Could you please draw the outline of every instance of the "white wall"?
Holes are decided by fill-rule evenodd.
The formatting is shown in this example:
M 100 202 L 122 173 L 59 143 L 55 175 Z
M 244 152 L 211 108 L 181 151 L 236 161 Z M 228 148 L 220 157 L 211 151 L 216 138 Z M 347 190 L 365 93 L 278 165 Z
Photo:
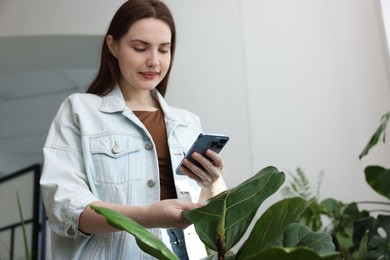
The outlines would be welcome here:
M 17 0 L 0 0 L 0 36 L 25 36 L 48 35 L 89 35 L 104 34 L 107 28 L 109 22 L 117 8 L 125 1 L 122 0 L 109 0 L 111 1 L 99 0 L 82 1 L 72 0 L 60 0 L 56 1 L 48 0 L 37 0 L 33 1 Z
M 386 73 L 385 50 L 381 41 L 383 32 L 379 30 L 375 1 L 356 0 L 344 1 L 282 1 L 243 1 L 243 12 L 247 74 L 251 129 L 254 134 L 251 139 L 257 144 L 253 149 L 253 153 L 258 159 L 252 166 L 258 168 L 265 164 L 272 164 L 291 171 L 297 166 L 301 166 L 308 173 L 314 175 L 323 169 L 325 173 L 323 196 L 331 196 L 345 200 L 365 200 L 376 197 L 366 185 L 363 175 L 363 169 L 368 161 L 358 162 L 358 155 L 379 123 L 380 116 L 389 110 L 389 84 Z M 390 153 L 389 148 L 372 161 L 387 163 Z
M 167 98 L 173 105 L 187 108 L 199 114 L 202 118 L 204 130 L 211 132 L 227 132 L 232 138 L 223 153 L 226 164 L 225 174 L 228 185 L 232 187 L 243 181 L 267 165 L 273 165 L 284 171 L 294 172 L 296 167 L 301 166 L 315 184 L 319 172 L 323 170 L 325 174 L 322 190 L 322 197 L 331 196 L 344 201 L 378 199 L 377 195 L 369 189 L 364 180 L 363 169 L 368 163 L 377 163 L 389 167 L 390 149 L 386 146 L 375 148 L 366 159 L 359 161 L 358 156 L 379 123 L 380 116 L 389 110 L 390 96 L 388 59 L 379 12 L 376 0 L 294 0 L 198 0 L 194 1 L 166 0 L 176 18 L 178 30 L 178 48 L 171 84 Z M 10 0 L 0 2 L 0 36 L 71 34 L 103 34 L 111 15 L 122 1 L 60 1 L 38 0 L 33 2 Z
M 245 78 L 245 68 L 243 52 L 243 43 L 241 25 L 240 2 L 235 0 L 203 1 L 190 1 L 170 0 L 169 4 L 175 17 L 178 31 L 178 45 L 171 85 L 166 98 L 175 106 L 184 107 L 200 115 L 202 120 L 204 132 L 218 132 L 227 133 L 231 139 L 223 152 L 225 164 L 225 175 L 229 186 L 235 186 L 253 174 L 251 155 L 252 153 L 247 101 L 247 86 Z
M 359 161 L 358 156 L 379 123 L 380 116 L 389 110 L 390 99 L 386 50 L 378 6 L 376 1 L 357 0 L 339 1 L 284 0 L 204 1 L 183 2 L 178 0 L 169 2 L 175 14 L 179 32 L 179 43 L 173 85 L 168 96 L 171 101 L 199 113 L 203 119 L 205 130 L 227 131 L 233 138 L 223 153 L 226 161 L 226 178 L 230 186 L 236 185 L 267 165 L 273 165 L 284 171 L 294 172 L 300 165 L 315 185 L 320 171 L 325 173 L 321 194 L 323 198 L 329 196 L 346 201 L 376 199 L 380 198 L 365 183 L 363 169 L 370 162 L 389 167 L 390 149 L 375 148 L 366 159 Z
M 384 22 L 384 28 L 386 32 L 386 40 L 389 47 L 390 45 L 390 1 L 386 0 L 380 0 L 380 4 L 382 13 L 382 18 Z

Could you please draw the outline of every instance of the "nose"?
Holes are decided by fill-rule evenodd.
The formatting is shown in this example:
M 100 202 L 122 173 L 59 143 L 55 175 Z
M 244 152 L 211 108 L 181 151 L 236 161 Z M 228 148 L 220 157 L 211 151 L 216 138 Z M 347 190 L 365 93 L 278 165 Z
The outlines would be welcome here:
M 159 61 L 158 52 L 156 51 L 150 51 L 149 55 L 148 55 L 146 63 L 147 67 L 157 67 L 159 65 Z

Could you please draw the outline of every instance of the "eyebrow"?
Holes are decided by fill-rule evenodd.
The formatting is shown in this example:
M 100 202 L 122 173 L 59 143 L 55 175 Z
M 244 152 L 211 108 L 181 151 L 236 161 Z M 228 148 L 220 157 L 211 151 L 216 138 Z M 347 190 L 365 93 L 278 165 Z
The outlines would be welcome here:
M 139 39 L 133 39 L 135 40 L 131 40 L 130 43 L 139 42 L 146 45 L 150 45 L 151 44 L 147 42 Z M 160 45 L 171 45 L 171 42 L 167 42 L 159 44 Z

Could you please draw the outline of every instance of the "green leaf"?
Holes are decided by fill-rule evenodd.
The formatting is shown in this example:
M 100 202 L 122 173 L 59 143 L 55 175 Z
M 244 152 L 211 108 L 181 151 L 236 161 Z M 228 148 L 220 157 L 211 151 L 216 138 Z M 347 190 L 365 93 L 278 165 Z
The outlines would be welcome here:
M 309 231 L 308 233 L 303 236 L 299 239 L 297 239 L 297 242 L 296 246 L 305 246 L 310 248 L 314 250 L 318 253 L 320 254 L 324 253 L 333 252 L 335 251 L 335 246 L 332 240 L 332 237 L 328 234 L 320 232 L 315 232 Z M 294 224 L 290 226 L 286 232 L 291 232 L 296 233 L 294 229 L 298 229 L 298 230 L 306 228 L 300 224 Z
M 378 193 L 387 198 L 390 199 L 390 169 L 386 169 L 380 166 L 367 166 L 365 170 L 365 175 L 367 183 Z
M 367 257 L 367 252 L 368 236 L 366 232 L 363 236 L 363 237 L 360 242 L 359 249 L 355 252 L 353 252 L 352 257 L 353 255 L 353 259 L 366 259 Z
M 353 229 L 354 222 L 359 219 L 369 216 L 369 212 L 365 210 L 360 211 L 356 203 L 354 201 L 353 203 L 347 204 L 343 211 L 341 215 L 342 216 L 340 220 L 339 226 L 337 227 L 338 231 L 342 232 L 346 232 L 347 228 L 348 230 Z
M 299 196 L 303 198 L 308 201 L 316 197 L 312 195 L 309 181 L 304 172 L 299 166 L 296 171 L 298 172 L 295 174 L 288 172 L 288 174 L 291 178 L 291 183 L 290 181 L 289 186 L 283 188 L 282 193 L 284 197 L 288 197 Z
M 390 110 L 388 113 L 384 114 L 381 118 L 381 122 L 379 126 L 373 135 L 370 139 L 368 143 L 359 156 L 359 159 L 361 159 L 368 154 L 369 150 L 378 143 L 382 134 L 383 134 L 382 141 L 385 142 L 386 135 L 384 134 L 387 132 L 385 132 L 390 116 Z
M 350 259 L 348 257 L 350 254 L 349 249 L 353 246 L 353 242 L 352 237 L 353 229 L 351 228 L 345 228 L 343 231 L 345 232 L 337 232 L 335 236 L 339 247 L 339 250 L 346 259 Z
M 344 205 L 341 202 L 331 198 L 327 198 L 321 202 L 322 210 L 323 208 L 323 213 L 329 215 L 339 218 L 341 213 L 341 209 L 342 209 Z
M 320 254 L 311 249 L 303 247 L 287 248 L 283 247 L 274 247 L 276 248 L 271 248 L 261 252 L 255 256 L 248 258 L 235 258 L 238 260 L 256 260 L 261 259 L 284 260 L 320 260 L 318 259 L 325 260 L 334 260 L 339 259 L 339 253 L 335 252 Z
M 185 217 L 194 223 L 197 232 L 200 238 L 206 246 L 213 250 L 218 252 L 222 251 L 225 252 L 232 248 L 241 238 L 246 231 L 261 204 L 267 198 L 278 190 L 285 180 L 285 176 L 283 172 L 279 172 L 275 167 L 266 167 L 258 172 L 257 174 L 234 188 L 226 191 L 216 196 L 209 200 L 206 206 L 192 210 L 183 212 Z
M 354 226 L 353 239 L 355 248 L 362 248 L 361 241 L 364 241 L 366 235 L 368 235 L 367 250 L 367 259 L 381 259 L 381 257 L 388 256 L 390 253 L 390 216 L 386 215 L 378 215 L 377 219 L 370 217 L 363 218 L 356 221 Z M 382 236 L 377 230 L 381 229 L 385 232 L 385 236 Z
M 302 215 L 303 221 L 304 219 L 304 224 L 314 231 L 318 231 L 322 226 L 323 225 L 321 217 L 321 215 L 323 211 L 322 205 L 318 203 L 317 199 L 313 199 L 309 201 L 309 204 Z
M 99 214 L 104 216 L 109 224 L 117 229 L 126 231 L 134 236 L 139 247 L 145 252 L 159 259 L 166 260 L 178 259 L 176 255 L 169 249 L 155 236 L 142 226 L 133 220 L 113 210 L 93 205 L 89 206 Z
M 330 235 L 325 233 L 319 232 L 315 232 L 311 231 L 308 227 L 302 224 L 298 223 L 293 223 L 288 226 L 282 235 L 283 237 L 283 244 L 279 246 L 288 247 L 307 247 L 315 251 L 320 254 L 324 254 L 336 251 L 335 250 L 335 246 Z
M 355 221 L 369 216 L 369 213 L 365 210 L 359 211 L 358 207 L 356 203 L 347 204 L 341 214 L 335 227 L 335 237 L 337 241 L 339 249 L 342 254 L 346 259 L 350 259 L 350 249 L 353 245 L 353 238 L 352 240 L 353 235 L 354 225 Z
M 274 204 L 266 210 L 256 223 L 249 236 L 236 255 L 243 259 L 250 258 L 254 255 L 256 255 L 262 250 L 270 246 L 271 243 L 275 241 L 291 223 L 296 222 L 304 211 L 306 206 L 306 201 L 302 198 L 297 197 L 285 199 Z
M 319 232 L 313 232 L 305 225 L 297 223 L 291 223 L 284 231 L 277 240 L 279 244 L 273 242 L 273 248 L 269 247 L 263 250 L 252 249 L 252 254 L 241 253 L 243 254 L 237 253 L 237 259 L 315 259 L 338 259 L 339 253 L 335 252 L 335 248 L 330 235 Z M 259 248 L 258 245 L 253 244 L 252 247 Z

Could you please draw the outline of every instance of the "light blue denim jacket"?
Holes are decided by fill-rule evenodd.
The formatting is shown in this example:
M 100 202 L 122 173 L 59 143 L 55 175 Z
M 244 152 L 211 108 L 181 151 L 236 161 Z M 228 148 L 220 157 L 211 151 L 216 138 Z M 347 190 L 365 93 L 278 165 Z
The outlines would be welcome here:
M 51 229 L 53 259 L 151 259 L 139 249 L 133 237 L 125 232 L 119 232 L 104 234 L 95 234 L 88 236 L 78 231 L 80 213 L 91 203 L 98 200 L 112 203 L 130 205 L 147 205 L 160 200 L 159 173 L 157 153 L 151 135 L 131 110 L 126 106 L 120 89 L 117 85 L 112 92 L 102 97 L 87 93 L 71 95 L 63 102 L 50 128 L 44 148 L 44 162 L 42 175 L 40 180 L 43 198 Z M 152 92 L 163 110 L 173 170 L 173 172 L 201 130 L 199 118 L 188 111 L 168 106 L 162 96 L 156 90 Z M 178 198 L 184 200 L 198 201 L 200 189 L 196 182 L 187 177 L 173 174 Z M 199 255 L 204 255 L 204 248 L 194 231 L 193 226 L 185 230 L 187 249 L 192 259 L 199 259 Z M 163 229 L 151 229 L 152 233 L 164 241 Z

